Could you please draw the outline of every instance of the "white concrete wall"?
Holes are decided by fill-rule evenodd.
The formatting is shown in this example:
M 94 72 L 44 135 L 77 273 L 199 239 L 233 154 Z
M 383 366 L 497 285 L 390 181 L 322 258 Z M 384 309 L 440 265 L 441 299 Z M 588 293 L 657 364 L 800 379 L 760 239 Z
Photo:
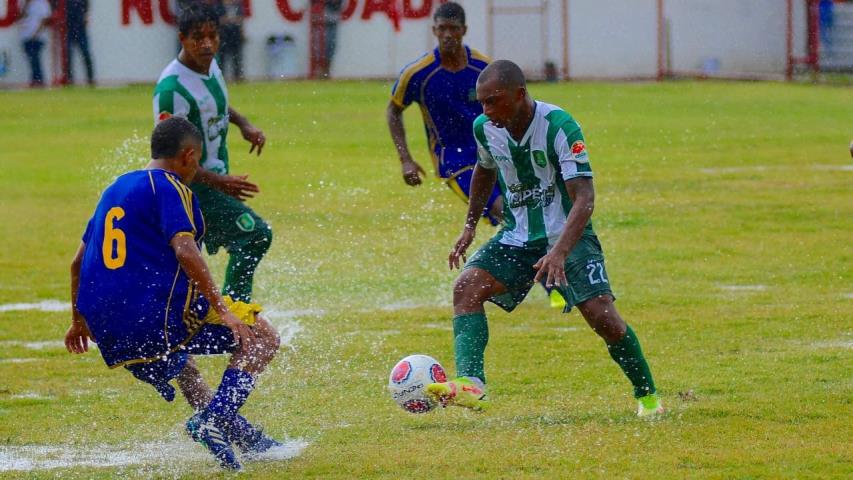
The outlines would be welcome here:
M 465 42 L 497 58 L 509 58 L 520 64 L 531 75 L 542 76 L 545 61 L 554 62 L 562 73 L 564 54 L 564 5 L 568 4 L 568 69 L 572 78 L 621 78 L 654 77 L 657 72 L 658 0 L 460 0 L 467 10 L 469 31 Z M 670 64 L 675 72 L 696 72 L 715 64 L 720 74 L 783 73 L 785 68 L 785 0 L 664 0 L 664 15 L 670 27 Z M 145 25 L 135 11 L 131 12 L 129 25 L 122 24 L 122 0 L 93 0 L 89 32 L 98 80 L 103 83 L 153 82 L 165 64 L 174 56 L 177 47 L 176 30 L 162 19 L 158 0 L 151 0 L 154 22 Z M 368 19 L 361 18 L 368 0 L 354 0 L 356 12 L 339 27 L 339 46 L 331 72 L 338 77 L 393 78 L 403 66 L 434 45 L 430 17 L 418 19 L 400 18 L 398 31 L 388 16 L 380 11 Z M 271 35 L 288 33 L 296 39 L 285 69 L 290 77 L 305 75 L 308 70 L 308 13 L 298 23 L 286 20 L 278 7 L 284 0 L 252 0 L 252 16 L 246 22 L 245 67 L 250 78 L 263 78 L 267 75 L 266 39 Z M 10 70 L 0 84 L 25 84 L 29 70 L 17 37 L 17 27 L 0 28 L 0 52 L 6 51 L 10 58 Z M 798 0 L 795 18 L 795 44 L 797 55 L 802 55 L 805 47 L 803 2 Z M 489 22 L 488 4 L 500 9 L 541 7 L 543 12 L 495 13 Z M 310 0 L 286 0 L 293 11 L 305 11 Z M 77 82 L 83 80 L 81 59 L 74 55 Z M 440 0 L 407 0 L 414 9 L 429 1 L 436 6 Z M 9 0 L 0 0 L 0 20 L 7 14 Z M 49 52 L 44 55 L 45 68 L 50 69 Z M 404 0 L 396 0 L 399 13 Z

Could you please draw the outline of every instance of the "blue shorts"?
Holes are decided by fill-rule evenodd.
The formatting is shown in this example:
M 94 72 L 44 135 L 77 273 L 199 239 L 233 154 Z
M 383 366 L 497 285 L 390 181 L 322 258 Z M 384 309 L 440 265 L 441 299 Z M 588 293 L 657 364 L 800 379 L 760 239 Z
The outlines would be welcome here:
M 207 355 L 227 353 L 233 353 L 237 347 L 231 330 L 223 325 L 205 324 L 187 344 L 182 349 L 168 355 L 164 358 L 153 362 L 132 364 L 124 366 L 138 379 L 152 385 L 165 400 L 172 401 L 175 395 L 175 390 L 168 382 L 178 375 L 182 371 L 191 355 Z

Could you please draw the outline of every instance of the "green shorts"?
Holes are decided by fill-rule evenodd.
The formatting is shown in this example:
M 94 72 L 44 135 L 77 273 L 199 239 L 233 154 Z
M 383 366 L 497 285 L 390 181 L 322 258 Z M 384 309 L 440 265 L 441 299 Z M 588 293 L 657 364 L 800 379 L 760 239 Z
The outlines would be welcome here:
M 206 232 L 203 239 L 207 252 L 211 255 L 215 254 L 223 246 L 228 252 L 235 248 L 240 248 L 256 240 L 259 235 L 267 235 L 270 229 L 266 222 L 244 203 L 220 191 L 199 183 L 192 183 L 191 188 L 199 202 L 204 218 Z
M 479 268 L 487 271 L 507 288 L 507 292 L 488 299 L 507 311 L 511 311 L 521 303 L 533 285 L 536 271 L 532 266 L 547 253 L 546 245 L 519 247 L 499 243 L 500 233 L 485 244 L 469 259 L 464 268 Z M 565 263 L 565 272 L 569 285 L 557 288 L 568 304 L 563 312 L 569 312 L 572 306 L 577 305 L 597 296 L 608 294 L 613 296 L 605 267 L 604 258 L 599 241 L 594 234 L 584 234 L 570 253 Z

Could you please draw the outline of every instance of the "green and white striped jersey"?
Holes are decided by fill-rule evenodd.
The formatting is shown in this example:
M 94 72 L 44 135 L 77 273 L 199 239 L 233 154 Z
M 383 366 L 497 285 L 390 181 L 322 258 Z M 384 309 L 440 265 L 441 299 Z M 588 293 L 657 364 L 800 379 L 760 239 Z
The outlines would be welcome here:
M 223 75 L 215 60 L 211 63 L 209 75 L 202 75 L 190 69 L 175 59 L 162 72 L 155 88 L 153 100 L 153 111 L 155 124 L 174 115 L 186 118 L 198 128 L 204 136 L 203 151 L 200 162 L 201 168 L 221 174 L 227 174 L 229 170 L 228 153 L 226 140 L 229 122 L 228 105 L 228 94 Z
M 506 128 L 499 128 L 483 114 L 474 121 L 474 133 L 478 143 L 479 157 L 478 163 L 482 168 L 496 169 L 499 185 L 504 197 L 504 226 L 500 233 L 500 242 L 507 245 L 520 246 L 540 245 L 546 241 L 549 247 L 555 243 L 562 231 L 572 204 L 563 181 L 578 177 L 593 177 L 582 133 L 579 125 L 568 113 L 556 106 L 541 102 L 535 102 L 534 118 L 520 142 L 515 142 Z M 584 233 L 593 234 L 591 222 L 586 225 Z

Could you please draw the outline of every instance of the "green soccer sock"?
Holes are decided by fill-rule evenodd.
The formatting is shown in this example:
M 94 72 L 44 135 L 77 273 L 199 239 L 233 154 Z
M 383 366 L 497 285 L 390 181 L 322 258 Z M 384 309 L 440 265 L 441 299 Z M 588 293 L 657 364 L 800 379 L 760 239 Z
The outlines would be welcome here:
M 457 315 L 453 318 L 454 338 L 454 343 L 457 377 L 475 377 L 486 383 L 484 371 L 484 352 L 487 345 L 489 336 L 488 325 L 485 313 L 470 313 Z
M 615 362 L 619 365 L 623 372 L 633 385 L 635 398 L 639 398 L 656 392 L 654 381 L 647 362 L 643 354 L 639 341 L 630 326 L 627 326 L 626 332 L 623 338 L 616 343 L 607 345 L 608 352 Z
M 253 241 L 242 247 L 229 249 L 229 260 L 226 271 L 222 294 L 231 296 L 234 301 L 250 302 L 252 295 L 253 279 L 256 268 L 271 244 L 272 235 L 270 231 L 269 234 L 258 235 Z

